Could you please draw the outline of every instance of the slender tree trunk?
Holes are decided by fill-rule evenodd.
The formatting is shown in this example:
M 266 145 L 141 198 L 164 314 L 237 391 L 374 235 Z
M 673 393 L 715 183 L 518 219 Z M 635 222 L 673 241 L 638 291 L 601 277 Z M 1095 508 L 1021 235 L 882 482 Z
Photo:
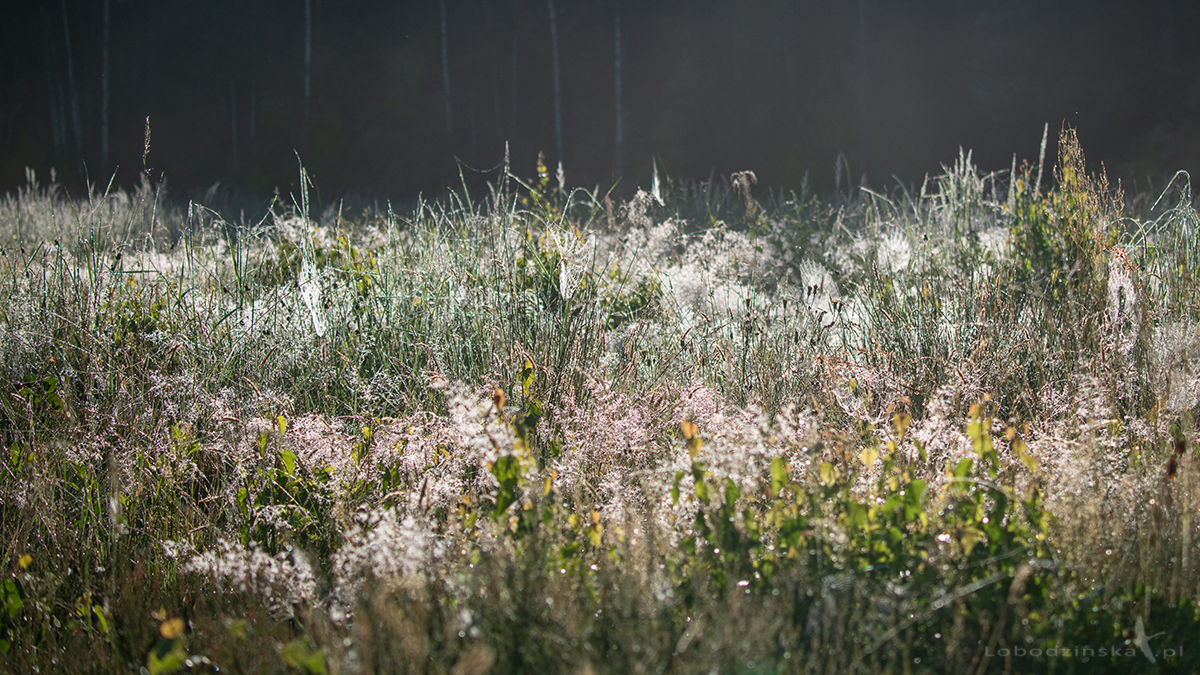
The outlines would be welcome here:
M 49 16 L 46 7 L 42 4 L 41 9 L 43 44 L 43 55 L 47 89 L 52 145 L 52 161 L 61 161 L 65 154 L 65 141 L 60 102 L 58 77 L 56 71 L 57 60 L 54 53 L 53 40 Z
M 512 33 L 511 76 L 511 135 L 515 135 L 518 118 L 518 70 L 519 24 L 518 20 L 519 12 L 519 0 L 513 0 Z
M 557 160 L 561 165 L 563 161 L 563 147 L 560 76 L 558 39 L 556 17 L 553 0 L 547 0 L 550 23 L 552 58 L 553 86 L 554 98 L 555 129 Z
M 497 13 L 493 5 L 489 4 L 490 29 L 489 34 L 491 57 L 491 67 L 495 124 L 495 140 L 501 140 L 503 133 L 501 114 L 500 91 L 500 72 L 498 63 L 497 42 L 496 35 L 498 27 Z
M 858 21 L 857 54 L 858 67 L 856 93 L 858 118 L 858 161 L 860 165 L 860 169 L 864 174 L 868 171 L 870 163 L 868 157 L 869 150 L 868 139 L 866 98 L 867 92 L 867 0 L 858 0 Z
M 232 162 L 233 172 L 235 176 L 239 173 L 239 154 L 238 135 L 236 94 L 234 81 L 231 77 L 229 80 L 229 90 L 231 122 Z
M 312 0 L 305 0 L 305 39 L 304 62 L 304 115 L 303 146 L 307 152 L 310 148 L 311 138 L 311 83 L 312 49 Z
M 56 148 L 56 159 L 61 161 L 67 159 L 69 154 L 68 147 L 69 141 L 68 120 L 66 97 L 63 84 L 60 78 L 56 78 L 52 83 L 52 121 L 54 125 Z
M 82 126 L 78 95 L 74 77 L 72 52 L 66 1 L 62 0 L 61 5 L 63 13 L 63 22 L 67 71 L 67 86 L 70 99 L 72 123 L 76 156 L 76 161 L 80 161 L 82 157 Z
M 251 19 L 250 23 L 251 39 L 250 86 L 248 108 L 248 128 L 249 150 L 251 154 L 251 162 L 253 163 L 254 146 L 256 135 L 256 105 L 258 40 L 257 39 L 257 0 L 251 0 Z
M 622 41 L 620 0 L 615 0 L 615 34 L 614 38 L 615 84 L 615 144 L 614 167 L 615 177 L 619 179 L 623 174 L 624 134 L 623 123 L 622 70 Z
M 796 83 L 797 79 L 796 54 L 795 44 L 799 41 L 794 31 L 800 22 L 798 17 L 799 9 L 796 3 L 787 3 L 783 9 L 782 27 L 784 47 L 784 71 L 786 82 L 784 94 L 786 98 L 787 113 L 790 121 L 798 117 L 798 100 Z
M 468 108 L 468 113 L 469 133 L 471 152 L 471 157 L 473 162 L 478 156 L 478 152 L 477 133 L 475 111 L 475 100 L 474 91 L 469 91 Z
M 101 154 L 101 169 L 106 172 L 109 167 L 109 116 L 110 94 L 109 64 L 110 54 L 110 12 L 111 0 L 104 0 L 103 5 L 102 34 L 101 85 Z
M 450 80 L 450 75 L 448 53 L 448 36 L 446 7 L 445 0 L 440 0 L 441 50 L 445 104 L 445 110 L 447 142 L 451 143 L 453 134 Z
M 1160 58 L 1162 82 L 1160 86 L 1162 104 L 1158 106 L 1160 120 L 1164 122 L 1168 121 L 1179 99 L 1177 92 L 1178 83 L 1180 79 L 1177 75 L 1177 70 L 1175 66 L 1175 49 L 1176 13 L 1173 6 L 1172 0 L 1162 0 L 1160 7 L 1161 26 L 1160 45 Z

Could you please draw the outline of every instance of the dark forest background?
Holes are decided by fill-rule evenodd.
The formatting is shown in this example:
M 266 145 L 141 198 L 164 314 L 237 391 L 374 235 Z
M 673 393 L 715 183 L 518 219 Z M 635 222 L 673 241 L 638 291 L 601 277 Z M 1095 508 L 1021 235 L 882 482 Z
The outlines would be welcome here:
M 514 173 L 531 176 L 539 151 L 553 168 L 561 158 L 569 184 L 608 187 L 619 178 L 623 194 L 648 183 L 653 157 L 669 175 L 696 178 L 750 168 L 761 184 L 797 188 L 807 174 L 816 189 L 832 189 L 838 153 L 845 155 L 852 178 L 878 186 L 917 182 L 966 148 L 985 169 L 1005 169 L 1014 157 L 1036 160 L 1044 124 L 1049 123 L 1052 143 L 1063 123 L 1077 128 L 1092 167 L 1099 161 L 1134 189 L 1160 186 L 1175 169 L 1200 169 L 1200 7 L 1175 0 L 946 1 L 612 0 L 49 0 L 8 5 L 0 26 L 0 192 L 23 185 L 27 165 L 45 179 L 50 168 L 77 195 L 86 181 L 132 185 L 145 169 L 181 193 L 217 184 L 254 196 L 295 183 L 297 153 L 326 197 L 347 194 L 403 200 L 458 185 L 457 157 L 470 182 L 498 164 L 509 141 Z M 143 166 L 144 128 L 148 116 L 153 137 Z M 557 45 L 560 119 L 556 124 L 555 41 Z M 621 118 L 618 140 L 618 25 Z

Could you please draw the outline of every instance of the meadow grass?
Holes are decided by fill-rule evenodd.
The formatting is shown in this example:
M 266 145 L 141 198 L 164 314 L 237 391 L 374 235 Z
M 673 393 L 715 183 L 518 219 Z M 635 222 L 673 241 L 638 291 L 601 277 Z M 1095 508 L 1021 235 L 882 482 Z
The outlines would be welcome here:
M 247 222 L 196 203 L 170 204 L 154 185 L 73 199 L 35 179 L 0 203 L 1 526 L 0 663 L 11 672 L 661 673 L 1190 672 L 1200 669 L 1197 424 L 1200 419 L 1200 225 L 1185 174 L 1159 195 L 1125 196 L 1087 168 L 1073 131 L 1063 131 L 1052 187 L 1042 188 L 1040 165 L 982 174 L 965 153 L 917 190 L 759 193 L 752 172 L 702 182 L 661 180 L 627 202 L 555 184 L 544 165 L 527 181 L 506 170 L 485 194 L 458 191 L 397 213 L 389 206 L 313 208 L 305 190 Z

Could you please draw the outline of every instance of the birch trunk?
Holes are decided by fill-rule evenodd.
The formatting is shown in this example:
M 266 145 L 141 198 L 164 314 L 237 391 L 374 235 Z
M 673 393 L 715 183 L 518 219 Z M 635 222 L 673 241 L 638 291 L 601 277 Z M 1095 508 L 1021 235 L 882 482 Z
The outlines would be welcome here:
M 239 150 L 238 139 L 237 116 L 237 107 L 235 86 L 233 78 L 229 78 L 229 92 L 230 106 L 232 166 L 235 177 L 239 170 Z
M 101 121 L 101 169 L 107 172 L 109 165 L 109 116 L 110 94 L 110 12 L 111 0 L 104 0 L 103 5 L 102 34 L 101 85 L 101 109 L 100 113 Z
M 615 84 L 615 142 L 614 171 L 615 177 L 619 179 L 623 173 L 624 136 L 623 123 L 622 70 L 622 42 L 620 0 L 615 0 L 615 34 L 614 38 Z
M 518 32 L 519 0 L 513 0 L 512 29 L 511 79 L 510 83 L 511 89 L 511 106 L 510 133 L 515 135 L 518 117 L 518 58 L 519 36 Z
M 78 94 L 75 84 L 72 53 L 66 0 L 62 0 L 61 5 L 63 13 L 63 22 L 67 71 L 67 86 L 71 109 L 72 127 L 77 161 L 82 160 L 82 126 Z
M 449 63 L 448 54 L 448 40 L 447 17 L 445 0 L 440 0 L 441 46 L 445 108 L 447 143 L 451 142 L 453 133 Z
M 558 40 L 555 9 L 553 0 L 547 0 L 550 22 L 552 61 L 556 146 L 557 156 L 556 158 L 560 165 L 563 163 L 563 146 L 560 79 L 559 56 Z
M 857 59 L 858 65 L 856 92 L 858 119 L 858 159 L 860 170 L 865 175 L 869 167 L 868 154 L 869 153 L 866 98 L 867 94 L 867 43 L 866 39 L 867 27 L 867 0 L 858 0 L 858 11 Z
M 311 75 L 312 53 L 312 0 L 305 0 L 305 39 L 304 62 L 304 116 L 303 145 L 307 153 L 310 146 L 311 134 Z

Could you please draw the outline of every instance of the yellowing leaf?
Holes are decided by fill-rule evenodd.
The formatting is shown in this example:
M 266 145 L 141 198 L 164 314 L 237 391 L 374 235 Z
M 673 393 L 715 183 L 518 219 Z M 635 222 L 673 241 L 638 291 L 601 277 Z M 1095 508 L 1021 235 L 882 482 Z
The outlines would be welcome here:
M 912 420 L 911 416 L 906 413 L 895 413 L 892 417 L 893 422 L 898 438 L 903 441 L 906 431 Z
M 92 612 L 96 618 L 102 633 L 106 635 L 109 633 L 109 623 L 103 609 L 100 605 L 92 605 Z
M 23 569 L 28 569 L 32 562 L 32 557 L 28 554 L 23 554 L 18 560 L 19 565 Z
M 535 370 L 531 361 L 529 360 L 525 360 L 521 374 L 521 378 L 523 393 L 528 394 L 529 390 L 533 383 L 535 378 Z
M 963 529 L 960 539 L 961 544 L 965 555 L 969 556 L 975 545 L 986 539 L 986 537 L 982 531 L 972 526 L 969 526 Z
M 164 639 L 173 640 L 179 637 L 183 634 L 184 626 L 184 621 L 180 618 L 173 618 L 162 622 L 159 630 L 160 634 Z
M 1027 446 L 1023 439 L 1017 438 L 1012 441 L 1011 447 L 1014 453 L 1026 468 L 1031 472 L 1036 473 L 1039 468 L 1039 464 L 1036 458 L 1032 454 L 1028 452 Z
M 825 462 L 819 466 L 818 471 L 821 482 L 827 486 L 831 486 L 837 479 L 838 473 L 831 463 Z
M 682 420 L 680 424 L 682 433 L 687 442 L 688 450 L 691 458 L 695 459 L 698 455 L 702 447 L 702 441 L 698 434 L 698 426 L 689 420 Z
M 594 547 L 600 547 L 602 543 L 603 525 L 597 523 L 588 528 L 588 536 L 589 542 Z
M 873 447 L 869 447 L 860 452 L 860 457 L 869 470 L 870 470 L 879 458 L 879 453 L 877 449 Z
M 696 435 L 698 428 L 694 423 L 688 420 L 683 420 L 681 423 L 681 430 L 685 439 L 690 440 Z

